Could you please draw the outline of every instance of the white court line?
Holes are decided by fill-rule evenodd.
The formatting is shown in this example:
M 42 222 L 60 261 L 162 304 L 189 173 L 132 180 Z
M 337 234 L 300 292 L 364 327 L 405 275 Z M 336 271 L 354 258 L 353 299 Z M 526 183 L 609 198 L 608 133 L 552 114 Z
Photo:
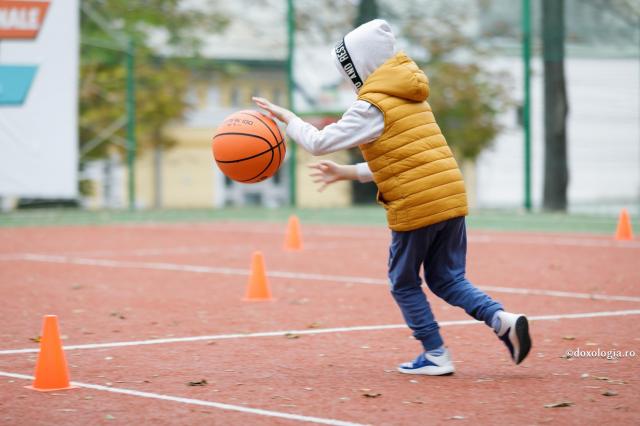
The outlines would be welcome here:
M 514 288 L 507 287 L 489 286 L 484 285 L 478 287 L 483 290 L 504 293 L 527 295 L 534 295 L 554 297 L 559 297 L 585 299 L 592 300 L 615 301 L 640 302 L 640 297 L 632 296 L 609 295 L 561 291 L 538 289 Z
M 601 248 L 606 247 L 624 249 L 633 249 L 640 248 L 640 242 L 632 241 L 620 241 L 579 238 L 551 237 L 536 237 L 520 238 L 504 236 L 478 235 L 469 235 L 468 242 L 475 244 L 497 244 L 554 245 Z M 149 257 L 176 254 L 177 255 L 186 255 L 216 253 L 222 251 L 227 251 L 231 248 L 244 250 L 247 246 L 244 242 L 234 244 L 226 244 L 225 247 L 208 245 L 204 246 L 178 246 L 161 248 L 160 247 L 124 250 L 108 250 L 56 252 L 55 256 L 88 256 L 92 257 L 101 256 L 120 256 Z M 306 243 L 304 248 L 312 250 L 326 250 L 344 247 L 345 242 L 322 243 Z M 14 260 L 20 258 L 30 253 L 8 253 L 0 255 L 0 260 Z M 350 244 L 361 246 L 362 242 L 354 241 Z M 389 238 L 385 236 L 383 241 L 388 242 Z M 371 237 L 367 235 L 367 241 L 371 242 Z M 365 238 L 365 235 L 360 235 L 360 238 Z
M 469 231 L 468 236 L 468 242 L 476 244 L 495 244 L 538 245 L 550 245 L 576 247 L 586 247 L 597 248 L 606 247 L 620 249 L 640 249 L 640 241 L 617 241 L 604 235 L 601 239 L 587 234 L 583 237 L 579 236 L 562 236 L 552 233 L 545 235 L 535 235 L 530 231 L 513 231 L 519 234 L 514 236 L 497 232 L 488 235 L 486 230 L 480 231 Z M 225 222 L 217 224 L 209 224 L 205 223 L 184 225 L 178 224 L 121 224 L 113 225 L 127 228 L 134 227 L 139 227 L 144 229 L 185 230 L 204 232 L 243 234 L 264 234 L 282 237 L 284 233 L 284 225 L 277 223 L 267 227 L 259 225 L 241 224 L 234 222 Z M 331 229 L 317 228 L 316 225 L 305 228 L 304 234 L 319 237 L 330 237 L 363 239 L 367 241 L 375 240 L 388 242 L 390 238 L 389 231 L 383 227 L 365 227 L 361 230 L 352 228 L 344 229 Z
M 251 272 L 246 269 L 180 264 L 161 262 L 147 262 L 114 260 L 38 254 L 24 254 L 9 260 L 19 260 L 54 263 L 115 268 L 127 268 L 157 270 L 244 276 L 248 276 Z M 634 296 L 608 295 L 538 289 L 515 288 L 496 286 L 477 286 L 481 289 L 501 293 L 556 297 L 576 298 L 581 299 L 609 301 L 640 302 L 640 297 Z M 332 275 L 271 270 L 266 275 L 271 278 L 285 278 L 299 280 L 339 282 L 357 284 L 382 285 L 388 285 L 388 281 L 383 279 L 355 276 Z
M 620 249 L 640 249 L 640 241 L 618 241 L 606 239 L 548 236 L 519 236 L 476 234 L 468 234 L 468 242 L 475 244 L 505 244 L 528 245 L 549 245 L 599 248 L 606 247 Z M 127 255 L 139 257 L 169 254 L 203 254 L 225 250 L 217 246 L 180 246 L 165 248 L 153 248 L 126 250 L 106 250 L 71 252 L 64 252 L 62 256 L 122 256 Z M 320 236 L 355 238 L 359 239 L 366 238 L 369 242 L 373 239 L 389 242 L 389 235 L 385 234 L 376 235 L 369 233 L 311 230 L 304 233 Z M 237 230 L 222 228 L 215 232 L 231 232 L 264 233 L 278 235 L 283 233 L 279 230 Z M 341 243 L 306 243 L 304 247 L 316 250 L 341 247 Z M 29 254 L 27 253 L 7 253 L 0 256 L 0 260 L 13 260 Z M 246 244 L 235 244 L 235 247 L 246 247 Z
M 43 255 L 63 256 L 71 257 L 76 256 L 83 257 L 114 256 L 149 257 L 175 254 L 180 255 L 207 254 L 223 252 L 229 253 L 231 248 L 238 252 L 244 252 L 248 251 L 247 244 L 243 243 L 225 244 L 224 246 L 218 245 L 196 246 L 179 246 L 160 248 L 156 247 L 152 248 L 109 250 L 98 250 L 68 251 L 62 252 L 58 251 L 54 254 L 48 254 L 44 253 Z M 345 243 L 305 243 L 305 249 L 318 250 L 334 249 L 344 247 Z M 9 253 L 0 255 L 0 260 L 14 260 L 19 259 L 32 253 Z M 361 243 L 353 242 L 348 244 L 359 245 Z
M 550 233 L 546 235 L 531 235 L 533 231 L 508 231 L 520 234 L 517 236 L 503 235 L 498 231 L 490 235 L 486 234 L 486 230 L 481 231 L 469 231 L 468 236 L 468 241 L 474 243 L 493 243 L 541 245 L 554 245 L 580 247 L 607 247 L 625 249 L 640 249 L 640 241 L 617 241 L 613 239 L 595 238 L 586 233 L 584 237 L 577 237 L 561 236 Z M 278 223 L 268 227 L 240 225 L 235 221 L 221 225 L 211 224 L 196 224 L 190 225 L 170 224 L 173 229 L 206 231 L 207 230 L 229 233 L 253 233 L 278 235 L 282 236 L 285 228 Z M 390 237 L 389 231 L 383 227 L 365 227 L 361 230 L 351 228 L 342 230 L 338 229 L 330 229 L 316 228 L 317 224 L 304 230 L 304 234 L 322 237 L 335 237 L 365 239 L 369 241 L 372 239 L 389 241 Z M 162 224 L 149 224 L 144 226 L 155 228 L 159 227 L 165 229 Z
M 523 236 L 489 235 L 468 235 L 468 241 L 472 243 L 486 243 L 491 244 L 500 243 L 505 244 L 544 245 L 564 246 L 581 247 L 597 247 L 595 248 L 605 247 L 625 249 L 636 249 L 640 248 L 640 241 L 618 241 L 611 239 L 584 238 L 551 236 Z
M 257 415 L 280 418 L 297 421 L 337 426 L 365 426 L 362 424 L 332 419 L 301 415 L 269 410 L 253 408 L 242 406 L 216 402 L 168 395 L 122 388 L 117 388 L 94 384 L 73 381 L 69 384 L 73 386 L 95 390 L 146 398 L 175 402 L 186 404 L 210 407 L 224 410 L 233 411 Z M 33 380 L 34 376 L 0 371 L 0 376 L 19 379 L 29 380 Z
M 408 328 L 405 324 L 389 324 L 385 325 L 356 326 L 345 327 L 310 329 L 246 333 L 207 335 L 171 338 L 142 340 L 75 345 L 64 346 L 64 350 L 76 350 L 109 348 L 176 343 L 184 343 L 208 340 L 221 340 L 263 337 L 282 337 L 290 334 L 299 335 L 307 335 L 365 331 L 373 331 Z M 544 321 L 564 319 L 572 319 L 640 315 L 640 309 L 635 310 L 607 311 L 567 314 L 559 314 L 532 316 L 526 317 L 532 321 Z M 474 319 L 465 320 L 439 321 L 439 326 L 454 326 L 484 324 Z M 0 355 L 9 355 L 40 352 L 38 348 L 28 348 L 24 349 L 0 350 Z

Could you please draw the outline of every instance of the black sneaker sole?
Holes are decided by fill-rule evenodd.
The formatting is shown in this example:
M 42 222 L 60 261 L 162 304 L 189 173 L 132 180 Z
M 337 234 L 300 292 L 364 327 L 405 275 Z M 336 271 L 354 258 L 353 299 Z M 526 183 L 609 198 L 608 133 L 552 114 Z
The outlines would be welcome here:
M 515 361 L 516 364 L 520 364 L 527 356 L 531 348 L 532 343 L 529 332 L 528 321 L 526 317 L 522 316 L 517 319 L 515 326 L 516 335 L 519 341 L 520 349 L 518 357 Z

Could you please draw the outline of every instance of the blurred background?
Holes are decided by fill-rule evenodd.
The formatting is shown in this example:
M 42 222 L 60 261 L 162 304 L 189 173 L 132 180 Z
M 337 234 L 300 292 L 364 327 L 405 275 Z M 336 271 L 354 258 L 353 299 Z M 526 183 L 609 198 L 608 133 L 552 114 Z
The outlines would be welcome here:
M 139 0 L 65 0 L 33 1 L 0 0 L 0 199 L 3 212 L 42 207 L 68 207 L 85 210 L 214 210 L 244 206 L 312 208 L 369 205 L 375 203 L 375 185 L 341 182 L 319 194 L 307 175 L 310 156 L 290 143 L 286 162 L 274 178 L 253 186 L 232 182 L 219 172 L 211 155 L 211 139 L 222 118 L 240 109 L 255 109 L 250 97 L 261 96 L 288 107 L 319 127 L 337 120 L 356 97 L 334 67 L 330 51 L 338 39 L 359 24 L 378 17 L 390 22 L 401 48 L 408 52 L 429 76 L 431 87 L 430 104 L 463 170 L 472 209 L 616 216 L 622 207 L 637 216 L 640 212 L 640 0 Z M 358 150 L 328 155 L 337 162 L 360 162 Z

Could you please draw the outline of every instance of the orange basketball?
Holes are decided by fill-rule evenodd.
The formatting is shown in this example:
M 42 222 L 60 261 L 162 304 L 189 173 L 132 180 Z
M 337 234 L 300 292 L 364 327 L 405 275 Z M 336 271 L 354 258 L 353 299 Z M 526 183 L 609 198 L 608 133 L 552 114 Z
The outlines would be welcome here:
M 220 170 L 228 177 L 233 180 L 244 183 L 256 183 L 264 180 L 274 175 L 284 160 L 286 149 L 283 137 L 276 123 L 268 117 L 258 112 L 249 110 L 243 110 L 226 117 L 215 133 L 212 143 L 213 156 Z

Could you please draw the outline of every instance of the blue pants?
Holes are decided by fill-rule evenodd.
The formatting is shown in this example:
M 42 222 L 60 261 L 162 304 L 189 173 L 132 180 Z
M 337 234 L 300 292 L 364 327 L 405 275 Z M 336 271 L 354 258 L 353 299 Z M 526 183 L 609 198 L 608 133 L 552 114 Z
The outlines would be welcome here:
M 389 269 L 388 273 L 391 284 L 391 293 L 399 306 L 407 324 L 413 331 L 414 337 L 421 342 L 426 351 L 436 349 L 444 344 L 428 301 L 421 287 L 420 268 L 424 267 L 425 280 L 430 290 L 451 305 L 461 307 L 471 316 L 490 325 L 494 314 L 503 309 L 501 304 L 495 301 L 472 285 L 465 277 L 466 253 L 466 229 L 464 216 L 411 231 L 405 232 L 392 231 L 392 239 L 389 256 Z

